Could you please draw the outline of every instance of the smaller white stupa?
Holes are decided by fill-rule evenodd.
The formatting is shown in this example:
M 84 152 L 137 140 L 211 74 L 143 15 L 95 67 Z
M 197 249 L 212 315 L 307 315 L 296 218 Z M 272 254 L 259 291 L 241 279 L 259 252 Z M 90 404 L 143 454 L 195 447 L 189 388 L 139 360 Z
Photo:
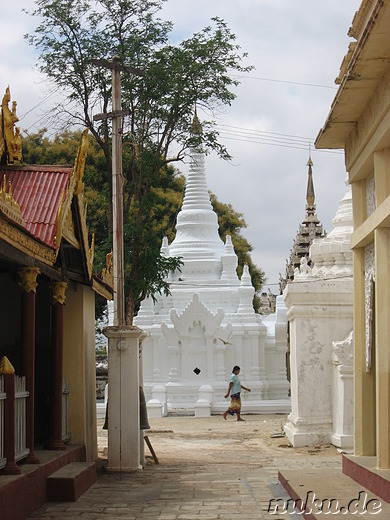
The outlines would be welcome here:
M 312 243 L 309 254 L 312 268 L 303 256 L 300 266 L 295 269 L 294 280 L 286 285 L 284 293 L 290 327 L 290 353 L 292 410 L 284 427 L 287 436 L 294 447 L 332 443 L 341 449 L 352 449 L 353 445 L 353 280 L 352 253 L 350 244 L 353 227 L 351 186 L 347 185 L 345 194 L 339 205 L 333 224 L 333 229 L 327 237 L 316 239 Z
M 233 365 L 241 366 L 240 380 L 253 391 L 242 394 L 243 412 L 286 412 L 290 410 L 289 387 L 286 372 L 287 324 L 283 299 L 279 298 L 276 314 L 267 317 L 267 325 L 263 323 L 262 316 L 254 312 L 252 301 L 255 292 L 247 264 L 240 281 L 236 270 L 238 263 L 230 235 L 224 244 L 218 233 L 218 220 L 211 204 L 206 182 L 204 153 L 193 148 L 183 204 L 177 218 L 176 237 L 169 246 L 167 238 L 163 240 L 161 251 L 166 256 L 181 257 L 184 263 L 181 269 L 169 277 L 171 296 L 156 295 L 156 303 L 150 298 L 143 302 L 134 323 L 149 334 L 143 342 L 143 362 L 144 388 L 150 416 L 159 416 L 178 409 L 195 410 L 195 415 L 202 416 L 223 412 L 229 403 L 224 399 Z M 192 133 L 201 132 L 201 126 L 195 112 Z

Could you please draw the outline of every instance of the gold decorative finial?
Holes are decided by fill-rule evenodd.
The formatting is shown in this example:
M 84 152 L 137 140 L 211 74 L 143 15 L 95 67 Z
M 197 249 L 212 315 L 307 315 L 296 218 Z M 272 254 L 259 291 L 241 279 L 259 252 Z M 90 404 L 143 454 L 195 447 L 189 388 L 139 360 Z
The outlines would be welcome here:
M 75 161 L 73 174 L 76 176 L 76 185 L 74 194 L 77 195 L 83 191 L 84 186 L 82 180 L 84 172 L 87 155 L 88 147 L 88 128 L 84 130 L 82 136 L 81 141 Z
M 15 373 L 15 369 L 6 356 L 3 356 L 0 361 L 0 375 L 10 374 L 14 374 Z
M 22 215 L 20 207 L 16 200 L 13 198 L 11 182 L 8 182 L 8 193 L 7 190 L 7 184 L 6 177 L 4 174 L 3 179 L 3 184 L 0 188 L 0 209 L 7 217 L 21 226 L 25 227 L 25 224 Z
M 312 174 L 312 168 L 313 164 L 311 158 L 309 154 L 309 159 L 307 164 L 308 166 L 308 176 L 307 193 L 306 198 L 307 204 L 306 208 L 315 206 L 315 196 L 313 179 Z
M 103 268 L 102 273 L 102 278 L 104 282 L 111 286 L 113 286 L 113 252 L 111 249 L 111 252 L 106 255 L 106 268 Z
M 11 99 L 9 86 L 8 86 L 2 100 L 1 123 L 1 127 L 4 129 L 0 136 L 0 154 L 1 152 L 0 160 L 6 152 L 8 156 L 7 162 L 12 164 L 16 161 L 20 163 L 22 160 L 22 147 L 21 142 L 20 129 L 15 127 L 15 123 L 19 120 L 16 114 L 16 110 L 17 102 L 13 101 L 12 106 L 12 110 L 10 110 L 8 105 Z
M 57 220 L 56 233 L 54 239 L 54 244 L 59 247 L 63 235 L 64 227 L 70 211 L 73 196 L 82 196 L 84 187 L 82 180 L 86 161 L 88 144 L 88 129 L 85 129 L 82 135 L 80 146 L 79 146 L 72 173 L 68 188 L 65 188 L 62 194 L 60 203 L 57 214 Z
M 195 103 L 195 107 L 193 120 L 191 128 L 191 133 L 194 134 L 200 135 L 203 132 L 201 124 L 197 115 L 197 108 Z

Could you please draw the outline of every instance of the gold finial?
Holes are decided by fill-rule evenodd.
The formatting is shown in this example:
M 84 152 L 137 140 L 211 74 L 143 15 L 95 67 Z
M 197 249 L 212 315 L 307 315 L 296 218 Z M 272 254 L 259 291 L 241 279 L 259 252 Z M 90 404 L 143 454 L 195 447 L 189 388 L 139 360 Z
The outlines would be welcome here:
M 0 375 L 13 374 L 15 373 L 15 369 L 6 356 L 3 356 L 0 361 Z
M 8 193 L 7 188 L 6 176 L 4 174 L 3 179 L 3 184 L 0 188 L 0 208 L 5 215 L 9 218 L 21 226 L 25 226 L 20 207 L 16 200 L 13 198 L 11 182 L 8 182 Z
M 2 122 L 2 126 L 4 130 L 4 134 L 0 136 L 0 151 L 2 156 L 6 150 L 8 154 L 8 163 L 13 164 L 15 161 L 20 162 L 22 161 L 22 151 L 20 131 L 18 127 L 14 132 L 15 123 L 19 120 L 16 114 L 16 109 L 17 103 L 13 100 L 12 106 L 12 110 L 10 110 L 8 105 L 11 99 L 9 86 L 8 86 L 2 100 L 2 112 L 1 116 Z
M 309 154 L 309 159 L 307 164 L 308 166 L 308 176 L 307 193 L 306 195 L 307 207 L 314 207 L 315 205 L 315 196 L 313 179 L 312 174 L 312 168 L 313 164 L 311 158 Z
M 201 124 L 197 115 L 197 108 L 195 103 L 195 108 L 193 120 L 191 128 L 191 133 L 199 135 L 202 134 L 202 128 Z
M 106 255 L 106 268 L 103 268 L 102 273 L 102 278 L 104 282 L 111 286 L 113 286 L 113 252 L 111 249 L 111 252 Z
M 84 172 L 87 155 L 88 147 L 88 128 L 84 130 L 82 136 L 81 141 L 75 161 L 73 174 L 75 175 L 76 179 L 76 185 L 74 194 L 77 195 L 83 191 L 84 186 L 82 180 Z

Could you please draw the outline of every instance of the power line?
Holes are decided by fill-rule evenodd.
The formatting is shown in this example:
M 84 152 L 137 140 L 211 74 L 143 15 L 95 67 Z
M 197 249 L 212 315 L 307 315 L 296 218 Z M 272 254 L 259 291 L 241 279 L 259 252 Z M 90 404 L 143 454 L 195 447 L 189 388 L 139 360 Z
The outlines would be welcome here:
M 53 96 L 59 93 L 58 92 L 57 90 L 53 90 L 52 92 L 47 95 L 38 103 L 29 110 L 20 116 L 19 120 L 21 121 L 22 120 L 30 113 L 37 108 L 42 104 L 47 101 Z
M 293 144 L 283 144 L 282 142 L 276 143 L 278 142 L 272 142 L 264 140 L 260 138 L 256 140 L 241 138 L 234 138 L 230 136 L 220 134 L 220 136 L 225 139 L 242 142 L 246 142 L 256 144 L 263 144 L 273 146 L 289 148 L 294 149 L 304 150 L 308 150 L 308 146 L 293 146 Z M 325 150 L 315 149 L 315 151 L 320 152 L 337 154 L 342 155 L 344 152 L 340 150 Z
M 244 132 L 228 130 L 222 130 L 221 133 L 238 138 L 251 139 L 256 139 L 273 142 L 290 144 L 303 145 L 305 146 L 314 144 L 312 139 L 304 139 L 284 137 L 279 137 L 274 135 L 258 133 Z
M 273 132 L 269 132 L 260 130 L 249 129 L 247 128 L 234 126 L 232 125 L 227 125 L 219 124 L 216 126 L 227 128 L 232 128 L 242 130 L 249 132 L 258 133 L 262 133 L 266 134 L 275 135 L 286 137 L 291 137 L 308 141 L 309 140 L 314 141 L 312 138 L 300 136 L 292 134 L 286 134 Z
M 279 83 L 290 84 L 300 86 L 305 86 L 319 88 L 325 88 L 335 90 L 339 87 L 335 87 L 327 85 L 316 84 L 300 82 L 296 82 L 285 80 L 280 80 L 276 79 L 259 77 L 246 75 L 238 76 L 240 75 L 231 75 L 232 78 L 245 79 L 273 82 Z
M 270 132 L 252 129 L 231 125 L 217 124 L 217 129 L 219 129 L 221 137 L 226 139 L 244 142 L 250 142 L 256 144 L 267 144 L 277 146 L 306 150 L 313 147 L 315 151 L 327 153 L 343 154 L 343 151 L 339 150 L 316 150 L 314 147 L 314 139 L 312 138 L 291 134 L 286 134 L 275 132 Z

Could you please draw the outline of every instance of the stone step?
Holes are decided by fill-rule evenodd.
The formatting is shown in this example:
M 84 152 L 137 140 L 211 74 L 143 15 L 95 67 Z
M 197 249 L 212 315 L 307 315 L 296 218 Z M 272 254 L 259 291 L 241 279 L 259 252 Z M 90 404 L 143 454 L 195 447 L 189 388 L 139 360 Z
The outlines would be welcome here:
M 80 462 L 72 462 L 47 477 L 47 501 L 59 501 L 64 502 L 71 501 L 75 501 L 97 481 L 97 476 L 96 463 Z
M 270 504 L 269 512 L 276 515 L 275 518 L 281 518 L 288 512 L 292 513 L 294 504 L 296 506 L 295 515 L 303 517 L 308 520 L 317 520 L 338 515 L 342 518 L 355 518 L 363 516 L 363 518 L 390 519 L 390 505 L 376 494 L 365 488 L 341 472 L 341 469 L 325 468 L 317 468 L 294 469 L 279 470 L 279 479 L 291 498 L 287 504 L 285 500 L 275 498 Z
M 380 498 L 390 503 L 390 469 L 376 469 L 377 459 L 375 456 L 364 456 L 346 455 L 344 454 L 342 458 L 342 463 L 343 473 L 370 490 L 377 493 Z

